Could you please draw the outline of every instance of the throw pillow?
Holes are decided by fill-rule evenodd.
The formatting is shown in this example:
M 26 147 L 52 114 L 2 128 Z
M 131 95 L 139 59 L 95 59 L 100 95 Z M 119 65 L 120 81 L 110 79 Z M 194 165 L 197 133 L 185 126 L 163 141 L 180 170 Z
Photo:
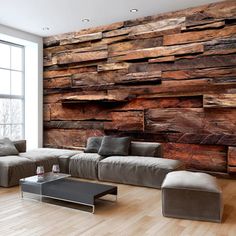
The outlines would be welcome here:
M 26 152 L 26 140 L 16 140 L 18 141 L 13 141 L 14 146 L 15 146 L 19 153 Z
M 104 136 L 104 137 L 102 141 L 101 146 L 98 152 L 101 156 L 107 156 L 118 155 L 125 156 L 129 154 L 129 150 L 131 141 L 131 138 L 129 137 L 118 137 Z
M 162 157 L 162 147 L 160 143 L 142 142 L 133 142 L 132 140 L 131 145 L 131 155 L 134 156 L 140 156 L 157 157 Z
M 86 147 L 84 151 L 86 153 L 98 153 L 99 150 L 102 142 L 103 137 L 91 137 L 87 139 L 87 143 Z
M 2 138 L 4 139 L 0 139 L 0 156 L 14 155 L 18 155 L 19 153 L 15 146 L 10 139 L 6 138 Z

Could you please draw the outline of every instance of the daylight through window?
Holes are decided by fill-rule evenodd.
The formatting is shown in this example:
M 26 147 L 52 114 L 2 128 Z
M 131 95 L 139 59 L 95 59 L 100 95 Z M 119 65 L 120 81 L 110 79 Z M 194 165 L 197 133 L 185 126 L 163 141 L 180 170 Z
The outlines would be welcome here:
M 24 138 L 24 47 L 19 45 L 12 44 L 0 41 L 0 136 L 8 137 L 14 140 Z

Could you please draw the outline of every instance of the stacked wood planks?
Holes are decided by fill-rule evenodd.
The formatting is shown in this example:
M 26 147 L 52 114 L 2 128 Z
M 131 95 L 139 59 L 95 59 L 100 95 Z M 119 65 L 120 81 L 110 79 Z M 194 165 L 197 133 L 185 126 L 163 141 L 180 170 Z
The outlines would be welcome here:
M 83 146 L 89 136 L 106 134 L 129 135 L 137 140 L 156 141 L 164 143 L 164 157 L 183 160 L 189 168 L 224 173 L 236 173 L 235 157 L 236 135 L 236 5 L 234 0 L 215 3 L 180 11 L 157 15 L 129 21 L 115 23 L 110 25 L 44 38 L 44 145 L 51 147 L 78 147 Z

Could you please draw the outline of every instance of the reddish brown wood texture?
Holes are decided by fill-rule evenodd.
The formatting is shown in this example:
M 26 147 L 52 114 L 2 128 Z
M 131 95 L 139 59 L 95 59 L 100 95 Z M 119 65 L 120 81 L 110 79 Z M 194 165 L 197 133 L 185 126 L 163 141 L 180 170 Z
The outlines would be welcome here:
M 44 145 L 51 147 L 64 147 L 73 148 L 84 146 L 87 138 L 94 135 L 112 134 L 119 135 L 129 135 L 138 140 L 163 142 L 164 148 L 164 157 L 183 160 L 188 168 L 202 170 L 220 172 L 235 172 L 236 124 L 236 101 L 236 5 L 234 0 L 230 0 L 175 12 L 167 13 L 80 31 L 44 38 Z
M 227 168 L 226 156 L 225 152 L 226 152 L 225 148 L 221 146 L 215 147 L 217 146 L 205 146 L 199 145 L 181 144 L 171 143 L 167 143 L 165 144 L 164 145 L 164 150 L 166 150 L 164 154 L 165 159 L 166 158 L 182 160 L 185 164 L 187 168 L 196 169 L 200 169 L 208 171 L 216 171 L 225 172 Z
M 228 172 L 232 173 L 236 173 L 236 147 L 229 147 L 228 150 Z
M 92 136 L 100 136 L 105 134 L 100 130 L 92 129 L 85 129 L 87 130 L 81 129 L 50 129 L 44 131 L 44 145 L 48 147 L 71 148 L 78 148 L 84 146 L 83 144 L 86 143 L 87 137 Z

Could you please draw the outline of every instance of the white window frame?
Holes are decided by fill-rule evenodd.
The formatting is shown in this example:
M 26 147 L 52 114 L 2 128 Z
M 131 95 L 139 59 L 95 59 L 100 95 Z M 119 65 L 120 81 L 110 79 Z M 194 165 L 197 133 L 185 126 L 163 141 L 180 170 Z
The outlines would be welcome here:
M 10 73 L 10 87 L 11 85 L 11 72 L 21 72 L 22 74 L 22 95 L 1 94 L 0 95 L 0 99 L 17 99 L 21 100 L 22 104 L 22 123 L 15 123 L 13 124 L 12 122 L 8 124 L 1 124 L 0 122 L 0 125 L 11 125 L 9 126 L 16 125 L 22 125 L 22 135 L 21 139 L 24 139 L 25 137 L 25 47 L 22 45 L 16 44 L 9 42 L 0 40 L 0 44 L 5 44 L 11 46 L 18 47 L 22 49 L 22 70 L 18 70 L 9 68 L 6 68 L 0 67 L 0 69 L 9 71 Z M 11 51 L 10 52 L 10 66 L 11 64 L 11 57 L 12 59 Z M 11 48 L 9 49 L 11 50 Z

